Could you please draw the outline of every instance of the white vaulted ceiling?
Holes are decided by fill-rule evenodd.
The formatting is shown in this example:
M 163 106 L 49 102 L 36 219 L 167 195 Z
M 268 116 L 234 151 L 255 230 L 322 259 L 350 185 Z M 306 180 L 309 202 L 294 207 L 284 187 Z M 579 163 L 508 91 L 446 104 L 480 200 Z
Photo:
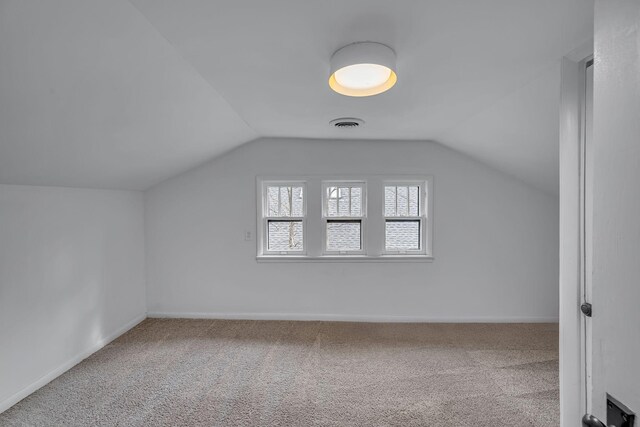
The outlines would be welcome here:
M 257 136 L 219 94 L 149 23 L 127 0 L 42 0 L 0 0 L 0 183 L 73 186 L 130 189 L 142 189 Z
M 338 0 L 195 0 L 25 1 L 0 1 L 0 182 L 142 189 L 259 136 L 288 137 L 433 140 L 470 155 L 546 191 L 557 192 L 558 154 L 559 59 L 592 37 L 592 0 L 424 0 L 420 1 Z M 327 85 L 329 58 L 336 49 L 353 41 L 382 41 L 395 49 L 398 57 L 398 84 L 389 92 L 369 98 L 349 98 L 333 93 Z M 343 116 L 358 116 L 367 122 L 361 130 L 345 132 L 328 127 L 329 120 Z

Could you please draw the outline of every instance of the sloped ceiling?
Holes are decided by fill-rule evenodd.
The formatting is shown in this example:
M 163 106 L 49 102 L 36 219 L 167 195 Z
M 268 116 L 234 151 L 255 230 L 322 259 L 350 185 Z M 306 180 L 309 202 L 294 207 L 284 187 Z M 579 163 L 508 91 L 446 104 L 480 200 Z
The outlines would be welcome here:
M 258 136 L 285 137 L 434 140 L 467 154 L 549 192 L 557 194 L 558 152 L 559 59 L 592 36 L 593 1 L 575 0 L 424 0 L 420 1 L 342 0 L 311 1 L 299 0 L 140 0 L 29 2 L 14 0 L 0 2 L 0 182 L 142 189 Z M 398 84 L 391 91 L 371 98 L 347 98 L 331 92 L 326 84 L 330 55 L 344 44 L 365 40 L 382 42 L 394 48 L 398 56 Z M 341 115 L 364 118 L 366 126 L 352 133 L 329 128 L 328 121 Z
M 558 158 L 560 85 L 560 62 L 558 61 L 544 70 L 532 80 L 503 98 L 495 101 L 486 108 L 467 119 L 462 121 L 437 139 L 444 144 L 452 147 L 496 168 L 515 176 L 530 184 L 554 194 L 558 194 L 559 164 Z
M 130 189 L 142 189 L 258 136 L 206 80 L 169 44 L 129 2 L 120 0 L 68 0 L 44 1 L 0 0 L 0 183 Z

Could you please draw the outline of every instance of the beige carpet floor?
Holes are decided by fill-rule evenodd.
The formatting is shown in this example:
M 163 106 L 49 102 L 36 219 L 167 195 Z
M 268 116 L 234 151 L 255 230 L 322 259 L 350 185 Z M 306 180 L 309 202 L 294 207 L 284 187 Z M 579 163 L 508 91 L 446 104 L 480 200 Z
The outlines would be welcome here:
M 428 426 L 482 427 L 559 426 L 558 371 L 558 326 L 554 324 L 396 324 L 260 321 L 184 320 L 148 319 L 83 362 L 0 415 L 0 426 Z

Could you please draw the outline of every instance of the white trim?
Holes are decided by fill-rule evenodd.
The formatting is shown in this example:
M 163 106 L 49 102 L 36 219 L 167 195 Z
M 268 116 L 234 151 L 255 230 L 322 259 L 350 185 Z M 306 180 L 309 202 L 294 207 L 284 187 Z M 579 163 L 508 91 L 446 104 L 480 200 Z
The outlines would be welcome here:
M 321 182 L 322 214 L 321 218 L 322 224 L 322 230 L 321 234 L 322 240 L 322 256 L 336 256 L 348 257 L 352 255 L 367 255 L 367 249 L 366 239 L 368 234 L 368 230 L 366 225 L 367 209 L 367 184 L 366 180 L 344 180 L 340 181 L 330 180 L 325 180 Z M 327 248 L 328 242 L 328 222 L 358 222 L 360 225 L 360 249 L 356 250 L 338 251 L 332 251 Z M 360 212 L 360 216 L 339 216 L 339 188 L 349 188 L 351 193 L 351 189 L 355 188 L 359 188 L 361 192 Z M 336 207 L 337 216 L 330 216 L 328 210 L 329 200 L 327 190 L 331 187 L 336 187 L 338 190 L 338 197 Z M 351 194 L 349 196 L 349 211 L 351 211 Z
M 418 262 L 429 263 L 434 262 L 434 258 L 430 256 L 405 254 L 401 255 L 389 255 L 371 256 L 363 254 L 358 255 L 350 254 L 342 255 L 321 255 L 323 256 L 285 255 L 281 256 L 275 255 L 264 255 L 255 257 L 258 263 L 264 262 L 268 263 L 273 262 L 370 262 L 374 263 L 401 262 Z
M 588 70 L 594 71 L 593 56 L 589 57 L 579 63 L 581 75 L 580 90 L 581 117 L 580 182 L 581 186 L 580 197 L 580 238 L 581 252 L 580 256 L 581 272 L 581 283 L 582 295 L 581 302 L 592 302 L 592 274 L 593 268 L 592 263 L 593 251 L 592 240 L 593 214 L 593 136 L 589 134 L 588 125 L 593 125 L 593 73 L 589 79 Z M 582 385 L 584 389 L 584 394 L 586 413 L 594 413 L 592 406 L 592 363 L 593 359 L 592 332 L 592 319 L 582 315 L 582 345 L 581 345 L 583 369 Z M 588 107 L 591 102 L 591 122 L 588 117 Z M 588 88 L 590 85 L 591 97 L 587 97 Z
M 382 231 L 383 235 L 383 246 L 381 251 L 382 255 L 393 256 L 400 256 L 411 255 L 432 258 L 433 218 L 433 178 L 431 175 L 410 179 L 393 179 L 383 180 L 382 185 L 383 200 L 382 209 L 382 213 L 384 228 Z M 386 221 L 410 221 L 420 221 L 420 249 L 416 250 L 388 250 L 386 246 Z M 419 190 L 419 195 L 418 216 L 397 216 L 397 187 L 405 187 L 418 186 Z M 385 202 L 387 186 L 396 186 L 396 216 L 386 216 Z
M 307 214 L 307 207 L 308 193 L 307 180 L 303 179 L 289 180 L 276 179 L 274 180 L 257 178 L 257 193 L 258 197 L 257 204 L 257 216 L 258 220 L 257 231 L 258 250 L 260 255 L 296 256 L 307 255 L 308 239 Z M 274 187 L 302 187 L 303 206 L 302 207 L 302 216 L 297 217 L 293 216 L 268 216 L 268 205 L 267 188 L 271 186 Z M 268 248 L 268 223 L 271 221 L 289 221 L 302 223 L 302 250 L 280 251 L 270 251 Z M 281 208 L 280 199 L 281 190 L 278 190 L 278 211 Z
M 587 43 L 585 48 L 580 48 L 577 53 L 562 59 L 561 76 L 559 153 L 559 290 L 560 337 L 559 348 L 559 374 L 561 427 L 575 426 L 587 410 L 585 403 L 584 353 L 582 339 L 582 315 L 579 308 L 582 295 L 581 275 L 580 206 L 580 151 L 582 127 L 581 106 L 581 94 L 584 76 L 580 68 L 580 62 L 593 53 Z
M 335 262 L 339 256 L 344 261 L 360 262 L 366 257 L 371 262 L 388 262 L 395 257 L 400 262 L 415 262 L 419 257 L 424 262 L 433 262 L 434 218 L 434 179 L 433 175 L 370 174 L 358 175 L 330 175 L 256 176 L 256 188 L 257 238 L 256 261 Z M 265 249 L 265 222 L 264 217 L 265 193 L 265 185 L 291 185 L 291 183 L 304 183 L 305 190 L 304 201 L 305 214 L 303 224 L 304 251 L 276 252 L 269 253 Z M 361 184 L 363 189 L 363 209 L 361 221 L 361 237 L 362 251 L 326 252 L 326 213 L 325 198 L 327 184 Z M 384 183 L 395 183 L 407 185 L 419 185 L 421 189 L 420 217 L 402 217 L 402 219 L 421 219 L 421 249 L 417 251 L 385 251 Z M 332 220 L 352 220 L 352 217 L 331 217 Z
M 169 318 L 226 320 L 227 319 L 250 320 L 280 320 L 303 321 L 335 321 L 381 323 L 558 323 L 558 317 L 475 317 L 455 318 L 424 316 L 368 315 L 330 314 L 298 313 L 259 313 L 237 312 L 148 312 L 148 318 Z
M 117 330 L 113 333 L 103 338 L 98 341 L 88 349 L 78 354 L 51 371 L 0 403 L 0 413 L 5 411 L 23 399 L 47 384 L 64 373 L 108 344 L 136 326 L 146 319 L 147 315 L 145 314 L 136 317 Z

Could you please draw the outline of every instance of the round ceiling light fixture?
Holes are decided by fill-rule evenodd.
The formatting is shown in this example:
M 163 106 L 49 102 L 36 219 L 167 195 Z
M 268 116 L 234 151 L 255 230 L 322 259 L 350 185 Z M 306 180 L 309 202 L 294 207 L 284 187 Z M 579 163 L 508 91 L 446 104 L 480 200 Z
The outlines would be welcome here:
M 329 85 L 334 91 L 343 95 L 355 97 L 363 97 L 375 95 L 385 92 L 395 85 L 397 80 L 396 69 L 396 56 L 394 51 L 384 44 L 372 42 L 358 42 L 346 46 L 336 51 L 331 58 Z

